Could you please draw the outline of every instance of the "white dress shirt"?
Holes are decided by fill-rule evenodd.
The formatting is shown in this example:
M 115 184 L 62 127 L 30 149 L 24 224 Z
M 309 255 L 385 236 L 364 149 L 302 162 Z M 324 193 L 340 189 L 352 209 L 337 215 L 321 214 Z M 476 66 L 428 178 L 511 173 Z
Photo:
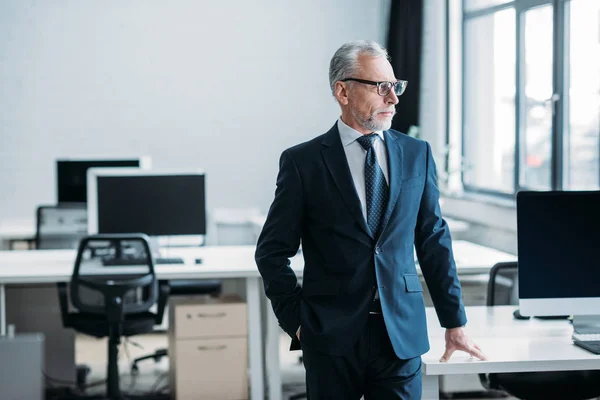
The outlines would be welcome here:
M 337 125 L 344 150 L 353 181 L 360 201 L 363 215 L 367 222 L 366 199 L 365 171 L 364 173 L 366 154 L 367 152 L 357 140 L 362 134 L 345 124 L 341 119 L 338 119 Z M 377 158 L 379 164 L 383 172 L 386 181 L 389 186 L 388 165 L 388 161 L 383 132 L 379 131 L 375 132 L 381 140 L 376 139 L 373 145 Z

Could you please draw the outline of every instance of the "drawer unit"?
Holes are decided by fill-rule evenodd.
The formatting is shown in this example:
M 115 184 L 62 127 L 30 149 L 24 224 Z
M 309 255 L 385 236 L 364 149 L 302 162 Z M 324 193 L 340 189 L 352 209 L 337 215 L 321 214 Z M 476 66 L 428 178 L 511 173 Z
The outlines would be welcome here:
M 183 304 L 175 308 L 175 332 L 177 338 L 219 337 L 222 336 L 245 336 L 247 331 L 247 316 L 246 305 L 243 303 L 231 303 L 227 304 Z
M 177 365 L 177 374 L 175 384 L 177 388 L 177 399 L 198 399 L 209 400 L 232 399 L 248 399 L 248 383 L 246 378 L 247 370 L 247 338 L 239 338 L 199 339 L 182 340 L 178 342 L 176 351 Z
M 243 400 L 249 398 L 248 377 L 247 305 L 237 296 L 225 296 L 220 298 L 200 297 L 174 297 L 170 299 L 169 312 L 169 335 L 170 379 L 173 398 L 177 400 Z

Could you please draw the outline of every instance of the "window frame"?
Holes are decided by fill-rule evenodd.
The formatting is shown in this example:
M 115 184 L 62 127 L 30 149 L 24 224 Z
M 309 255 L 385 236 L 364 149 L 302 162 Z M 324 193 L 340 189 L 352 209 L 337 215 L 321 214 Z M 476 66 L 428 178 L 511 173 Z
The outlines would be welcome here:
M 512 191 L 507 192 L 465 183 L 465 170 L 460 168 L 460 181 L 463 192 L 493 196 L 497 198 L 514 199 L 515 193 L 521 190 L 532 190 L 520 182 L 523 168 L 524 112 L 524 86 L 525 60 L 524 45 L 525 11 L 544 5 L 551 5 L 553 9 L 553 46 L 552 87 L 554 111 L 552 115 L 550 170 L 550 190 L 563 190 L 567 182 L 569 131 L 567 114 L 569 109 L 569 78 L 568 47 L 570 43 L 569 30 L 568 3 L 572 0 L 516 0 L 471 11 L 465 11 L 466 0 L 459 0 L 461 5 L 460 50 L 460 130 L 460 151 L 461 159 L 465 158 L 465 71 L 466 54 L 465 49 L 466 38 L 465 27 L 467 21 L 511 8 L 515 10 L 516 46 L 516 72 L 515 123 L 515 139 L 513 181 Z M 447 60 L 445 73 L 446 81 L 446 112 L 447 122 L 451 119 L 450 92 L 451 81 L 450 56 L 451 47 L 450 42 L 450 2 L 455 0 L 446 0 L 446 50 Z M 448 147 L 451 143 L 451 123 L 446 124 L 445 142 Z M 444 161 L 447 169 L 452 165 L 448 155 Z

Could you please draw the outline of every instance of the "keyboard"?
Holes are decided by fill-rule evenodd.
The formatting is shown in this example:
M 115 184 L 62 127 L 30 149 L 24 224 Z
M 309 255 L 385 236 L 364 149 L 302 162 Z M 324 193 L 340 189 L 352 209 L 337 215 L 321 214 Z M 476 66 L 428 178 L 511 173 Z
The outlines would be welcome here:
M 177 257 L 158 257 L 160 258 L 155 258 L 155 264 L 184 264 L 184 262 L 183 258 Z
M 133 258 L 117 259 L 111 258 L 109 259 L 103 259 L 102 262 L 103 266 L 124 266 L 141 265 L 145 265 L 148 263 L 146 259 Z M 154 260 L 155 264 L 184 264 L 184 260 L 179 257 L 169 257 L 167 258 L 163 257 L 159 257 Z
M 572 335 L 572 339 L 574 340 L 583 341 L 600 341 L 600 333 L 593 333 L 589 334 L 577 333 L 574 332 Z
M 587 350 L 594 354 L 600 354 L 600 341 L 585 341 L 575 340 L 574 338 L 574 344 Z
M 574 332 L 572 335 L 572 339 L 575 345 L 583 348 L 595 354 L 600 354 L 600 333 L 578 333 Z

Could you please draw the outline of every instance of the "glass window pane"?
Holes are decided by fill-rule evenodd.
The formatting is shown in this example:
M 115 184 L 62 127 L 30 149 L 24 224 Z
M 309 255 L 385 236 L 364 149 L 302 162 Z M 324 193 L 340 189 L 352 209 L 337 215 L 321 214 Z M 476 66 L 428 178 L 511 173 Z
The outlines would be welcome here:
M 507 3 L 513 0 L 464 0 L 464 10 L 468 12 L 470 11 L 479 10 L 485 8 L 499 5 Z
M 566 129 L 565 145 L 566 187 L 572 190 L 597 190 L 600 185 L 600 167 L 599 163 L 600 147 L 600 36 L 600 2 L 596 0 L 572 0 L 570 4 L 568 42 L 567 46 L 569 50 L 567 54 L 568 60 L 569 77 L 568 84 L 569 105 L 565 123 Z
M 553 8 L 550 4 L 529 10 L 525 14 L 524 47 L 524 86 L 522 114 L 523 129 L 520 135 L 521 150 L 520 159 L 520 185 L 527 188 L 538 189 L 551 189 L 552 183 L 552 114 L 553 104 L 551 99 L 553 88 Z
M 513 8 L 465 21 L 464 74 L 464 119 L 463 136 L 465 164 L 464 184 L 484 189 L 510 193 L 514 191 L 515 106 L 516 33 L 514 9 Z

